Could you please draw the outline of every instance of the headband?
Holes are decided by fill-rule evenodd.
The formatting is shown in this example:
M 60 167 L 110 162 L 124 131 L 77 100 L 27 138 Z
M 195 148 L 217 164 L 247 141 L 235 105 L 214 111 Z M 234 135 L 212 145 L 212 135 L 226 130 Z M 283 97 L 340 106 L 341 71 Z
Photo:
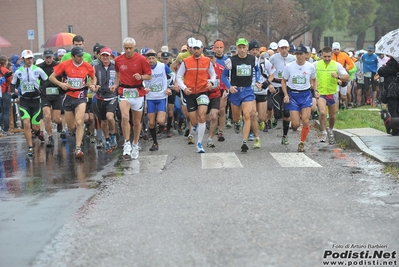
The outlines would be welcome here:
M 214 44 L 214 46 L 223 47 L 224 47 L 224 43 L 223 42 L 219 40 L 220 41 L 216 41 Z

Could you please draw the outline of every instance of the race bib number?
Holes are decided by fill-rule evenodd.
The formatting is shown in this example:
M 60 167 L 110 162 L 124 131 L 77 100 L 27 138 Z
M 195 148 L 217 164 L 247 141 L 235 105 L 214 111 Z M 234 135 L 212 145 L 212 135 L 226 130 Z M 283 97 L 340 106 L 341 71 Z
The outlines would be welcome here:
M 116 71 L 112 70 L 110 72 L 109 87 L 113 86 L 115 83 L 115 72 Z
M 152 85 L 149 87 L 151 90 L 151 92 L 161 92 L 162 90 L 162 84 L 156 84 Z
M 284 72 L 280 71 L 278 73 L 278 78 L 281 79 L 283 78 L 283 73 Z
M 220 80 L 219 79 L 215 79 L 214 86 L 213 84 L 212 89 L 214 89 L 219 88 L 220 84 Z M 208 83 L 212 82 L 210 81 L 212 80 L 208 80 Z
M 306 84 L 306 80 L 307 81 L 306 77 L 302 76 L 293 76 L 292 80 L 293 84 Z
M 71 88 L 75 89 L 79 89 L 83 88 L 83 80 L 80 78 L 68 78 L 68 84 L 69 84 Z
M 371 78 L 372 76 L 372 72 L 364 72 L 364 77 Z
M 252 75 L 251 71 L 251 67 L 252 66 L 243 64 L 241 65 L 237 65 L 237 76 L 250 76 Z
M 23 83 L 22 86 L 22 93 L 33 92 L 35 91 L 35 88 L 34 83 L 25 82 L 27 83 Z
M 139 91 L 138 93 L 137 89 L 133 88 L 124 88 L 123 91 L 123 95 L 124 97 L 129 99 L 130 98 L 138 98 L 139 96 Z
M 59 94 L 59 90 L 58 87 L 47 87 L 46 90 L 46 94 L 49 95 L 57 95 Z
M 198 105 L 208 105 L 210 101 L 208 96 L 206 95 L 200 95 L 200 96 L 196 98 L 197 104 Z

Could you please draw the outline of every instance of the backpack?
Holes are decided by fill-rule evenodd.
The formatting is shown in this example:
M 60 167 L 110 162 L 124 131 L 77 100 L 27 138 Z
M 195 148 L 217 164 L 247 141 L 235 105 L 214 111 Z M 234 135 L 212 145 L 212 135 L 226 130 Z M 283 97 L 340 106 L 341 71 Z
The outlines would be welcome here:
M 387 99 L 399 99 L 399 72 L 397 72 L 392 81 L 389 85 L 387 89 Z

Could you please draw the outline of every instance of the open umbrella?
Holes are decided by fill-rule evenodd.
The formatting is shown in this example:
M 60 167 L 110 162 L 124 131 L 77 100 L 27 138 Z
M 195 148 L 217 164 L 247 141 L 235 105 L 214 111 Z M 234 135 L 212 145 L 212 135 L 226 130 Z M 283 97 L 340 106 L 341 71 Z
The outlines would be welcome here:
M 63 32 L 61 32 L 52 36 L 44 43 L 42 47 L 46 48 L 51 47 L 58 47 L 63 46 L 70 45 L 73 43 L 72 41 L 75 35 L 75 34 Z
M 399 29 L 397 29 L 390 32 L 385 35 L 376 43 L 375 48 L 375 53 L 379 53 L 389 55 L 393 57 L 399 57 Z
M 11 45 L 11 43 L 3 37 L 0 36 L 0 48 L 5 47 L 10 47 Z

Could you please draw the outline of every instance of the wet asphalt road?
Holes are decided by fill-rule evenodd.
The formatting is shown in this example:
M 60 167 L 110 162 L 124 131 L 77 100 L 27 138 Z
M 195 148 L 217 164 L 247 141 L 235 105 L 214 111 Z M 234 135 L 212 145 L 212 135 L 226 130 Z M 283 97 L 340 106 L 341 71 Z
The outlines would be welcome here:
M 261 134 L 262 150 L 251 150 L 245 155 L 238 151 L 240 139 L 232 130 L 225 130 L 226 142 L 216 144 L 216 148 L 205 148 L 207 153 L 200 155 L 194 152 L 195 148 L 186 144 L 186 139 L 177 135 L 169 139 L 160 139 L 160 151 L 149 153 L 150 141 L 141 141 L 142 149 L 139 160 L 122 162 L 118 157 L 120 150 L 108 155 L 85 143 L 85 163 L 78 163 L 69 151 L 73 151 L 69 144 L 59 144 L 51 151 L 38 145 L 34 161 L 25 161 L 26 146 L 22 135 L 0 139 L 5 154 L 21 156 L 7 156 L 7 163 L 2 176 L 1 189 L 0 239 L 9 241 L 0 245 L 0 266 L 242 266 L 322 266 L 322 254 L 336 244 L 386 244 L 390 251 L 399 249 L 399 234 L 397 220 L 399 213 L 399 188 L 397 180 L 384 174 L 382 165 L 362 155 L 358 152 L 318 143 L 316 131 L 311 131 L 305 157 L 295 155 L 299 132 L 289 132 L 290 146 L 281 146 L 281 129 Z M 284 167 L 284 163 L 297 164 L 308 167 Z M 5 139 L 13 141 L 3 145 Z

